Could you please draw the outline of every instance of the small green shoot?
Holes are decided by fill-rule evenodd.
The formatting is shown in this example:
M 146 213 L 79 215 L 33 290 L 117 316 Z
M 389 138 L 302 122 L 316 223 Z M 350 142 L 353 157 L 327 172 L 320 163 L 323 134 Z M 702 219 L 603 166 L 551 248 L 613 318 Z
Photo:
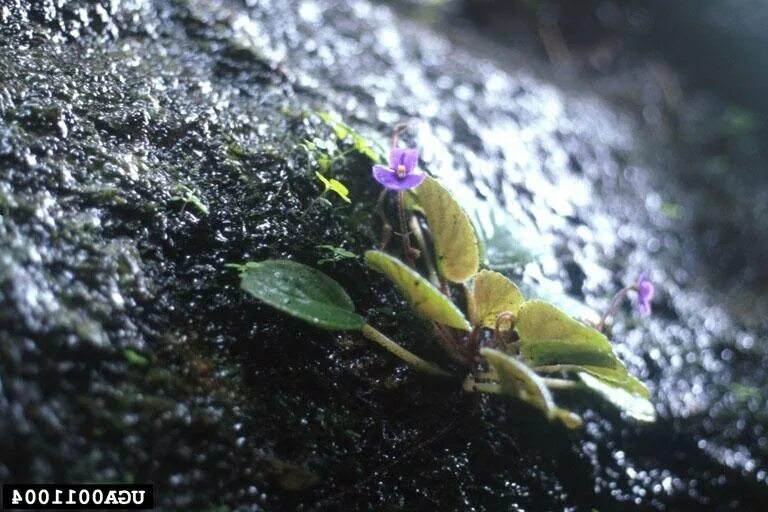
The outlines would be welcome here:
M 195 208 L 204 215 L 209 215 L 209 207 L 198 197 L 197 193 L 185 185 L 179 184 L 173 187 L 172 192 L 174 194 L 171 198 L 171 200 L 183 202 L 185 207 L 188 204 Z
M 301 219 L 304 219 L 317 203 L 324 203 L 331 205 L 330 201 L 327 200 L 325 196 L 331 191 L 348 203 L 352 203 L 349 197 L 349 190 L 344 184 L 334 178 L 328 179 L 317 171 L 316 170 L 315 174 L 319 180 L 323 183 L 324 189 L 307 207 L 301 215 Z
M 318 172 L 315 172 L 316 176 L 323 184 L 325 188 L 321 195 L 321 196 L 325 195 L 328 191 L 332 191 L 340 197 L 346 202 L 351 203 L 351 201 L 349 198 L 349 191 L 347 187 L 342 183 L 334 178 L 328 179 Z
M 133 366 L 142 367 L 149 365 L 149 360 L 138 352 L 129 348 L 123 349 L 123 355 L 128 363 Z
M 318 264 L 320 264 L 336 262 L 348 259 L 353 259 L 358 258 L 356 254 L 347 250 L 343 248 L 330 245 L 316 245 L 315 247 L 326 251 L 330 253 L 330 255 L 317 261 Z
M 352 150 L 368 158 L 373 162 L 383 161 L 384 151 L 374 143 L 366 138 L 349 126 L 330 113 L 324 112 L 316 112 L 317 117 L 332 129 L 338 141 L 350 143 Z

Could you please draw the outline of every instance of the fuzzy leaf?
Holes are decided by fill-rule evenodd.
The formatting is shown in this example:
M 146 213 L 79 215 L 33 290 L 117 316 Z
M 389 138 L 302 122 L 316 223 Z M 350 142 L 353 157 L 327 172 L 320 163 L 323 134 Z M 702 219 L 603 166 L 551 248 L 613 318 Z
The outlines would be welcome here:
M 365 323 L 365 319 L 354 313 L 354 305 L 345 290 L 335 281 L 323 273 L 305 265 L 288 260 L 267 260 L 259 262 L 249 262 L 238 267 L 241 271 L 241 288 L 256 298 L 282 311 L 319 327 L 331 330 L 360 330 Z
M 416 194 L 418 189 L 418 187 L 415 189 L 410 189 L 406 191 L 403 197 L 403 204 L 405 209 L 409 211 L 415 211 L 424 215 L 424 210 L 420 205 Z M 426 181 L 430 179 L 429 175 L 425 180 Z
M 470 331 L 471 327 L 459 309 L 444 295 L 429 282 L 416 272 L 399 260 L 381 251 L 370 250 L 365 253 L 365 261 L 368 266 L 387 275 L 400 290 L 417 313 L 429 319 L 461 330 Z
M 472 324 L 494 329 L 497 317 L 503 312 L 510 312 L 516 316 L 521 305 L 524 301 L 523 295 L 514 283 L 501 274 L 493 271 L 484 270 L 476 274 L 474 285 L 475 312 Z
M 527 365 L 504 353 L 490 348 L 483 348 L 479 352 L 495 370 L 503 393 L 521 399 L 542 410 L 548 418 L 553 418 L 556 413 L 556 408 L 551 394 L 541 378 L 532 371 Z
M 520 340 L 520 352 L 532 366 L 538 366 L 564 364 L 569 365 L 586 365 L 600 367 L 615 368 L 622 363 L 614 356 L 610 342 L 602 333 L 573 319 L 552 305 L 538 300 L 527 301 L 520 307 L 516 327 Z
M 458 283 L 463 283 L 478 271 L 480 259 L 478 239 L 473 225 L 468 215 L 448 190 L 428 175 L 424 182 L 413 192 L 417 197 L 417 202 L 426 217 L 435 246 L 438 270 L 447 280 Z
M 579 372 L 578 374 L 581 381 L 588 387 L 613 404 L 629 416 L 637 420 L 649 422 L 655 421 L 655 410 L 652 403 L 648 399 L 633 393 L 622 387 L 616 385 L 612 382 L 587 372 Z
M 613 354 L 610 343 L 603 334 L 592 328 L 575 321 L 553 306 L 540 301 L 528 301 L 521 306 L 516 327 L 520 338 L 521 354 L 535 366 L 562 365 L 565 370 L 576 372 L 583 383 L 634 418 L 643 421 L 653 421 L 655 416 L 653 405 L 648 401 L 649 393 L 643 383 L 631 375 L 623 364 Z

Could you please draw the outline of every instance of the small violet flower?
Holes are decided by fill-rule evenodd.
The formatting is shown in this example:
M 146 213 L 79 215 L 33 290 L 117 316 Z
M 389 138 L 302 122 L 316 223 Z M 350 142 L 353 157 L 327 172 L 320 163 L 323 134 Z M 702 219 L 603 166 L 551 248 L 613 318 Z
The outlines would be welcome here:
M 418 161 L 418 149 L 403 149 L 395 148 L 390 152 L 389 163 L 389 167 L 382 165 L 375 165 L 372 170 L 373 178 L 387 189 L 400 191 L 414 188 L 421 184 L 426 176 L 425 172 L 416 168 Z
M 651 314 L 651 301 L 654 295 L 655 287 L 648 277 L 647 272 L 642 272 L 639 277 L 635 287 L 637 295 L 636 309 L 640 315 L 647 316 Z

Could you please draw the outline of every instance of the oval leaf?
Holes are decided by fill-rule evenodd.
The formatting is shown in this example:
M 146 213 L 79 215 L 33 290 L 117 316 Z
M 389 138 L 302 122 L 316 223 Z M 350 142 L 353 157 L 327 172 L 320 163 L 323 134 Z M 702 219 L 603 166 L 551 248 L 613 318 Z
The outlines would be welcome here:
M 624 365 L 619 365 L 615 368 L 609 368 L 590 366 L 578 366 L 577 368 L 598 378 L 615 387 L 619 387 L 631 393 L 647 399 L 650 397 L 650 392 L 643 382 L 631 375 Z
M 474 285 L 475 310 L 473 324 L 492 329 L 495 328 L 497 316 L 504 312 L 510 312 L 517 317 L 519 308 L 524 301 L 523 295 L 514 283 L 498 272 L 483 270 L 476 275 Z
M 249 262 L 241 267 L 241 288 L 256 298 L 282 311 L 319 327 L 332 330 L 360 330 L 365 323 L 365 319 L 354 313 L 354 305 L 345 290 L 335 281 L 323 273 L 305 265 L 287 260 L 268 260 L 260 262 Z
M 556 408 L 551 394 L 541 378 L 532 371 L 527 365 L 504 353 L 490 348 L 482 348 L 480 353 L 496 371 L 501 389 L 504 394 L 519 398 L 542 410 L 548 418 L 553 418 L 556 414 Z
M 435 246 L 438 272 L 450 282 L 463 283 L 476 273 L 479 267 L 480 258 L 478 241 L 474 227 L 468 215 L 454 198 L 451 193 L 436 180 L 428 176 L 424 182 L 413 192 L 417 197 L 417 202 L 426 217 Z
M 399 260 L 381 251 L 370 250 L 365 253 L 365 262 L 372 268 L 387 275 L 400 290 L 416 312 L 429 319 L 458 329 L 469 331 L 471 327 L 459 309 L 444 295 L 423 277 Z
M 598 377 L 586 372 L 579 372 L 579 377 L 584 384 L 617 407 L 629 416 L 637 420 L 649 422 L 655 421 L 655 410 L 652 403 L 647 399 L 632 393 L 621 387 L 616 386 L 612 382 Z
M 520 338 L 520 352 L 534 366 L 565 364 L 574 365 L 586 365 L 610 368 L 615 368 L 622 363 L 614 356 L 610 342 L 602 333 L 573 319 L 555 307 L 545 302 L 535 300 L 526 302 L 520 307 L 516 328 Z

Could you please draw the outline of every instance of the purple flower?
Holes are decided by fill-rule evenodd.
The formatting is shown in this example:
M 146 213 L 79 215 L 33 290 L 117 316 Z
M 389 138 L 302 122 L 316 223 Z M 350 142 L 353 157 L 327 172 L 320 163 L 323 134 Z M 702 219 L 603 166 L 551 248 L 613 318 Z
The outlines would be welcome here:
M 635 288 L 637 292 L 637 297 L 636 308 L 639 314 L 643 316 L 647 316 L 651 314 L 651 301 L 654 295 L 655 287 L 648 277 L 647 272 L 642 272 L 639 277 Z
M 390 152 L 389 163 L 389 167 L 382 165 L 374 165 L 372 171 L 373 176 L 376 180 L 387 189 L 399 191 L 414 188 L 421 184 L 426 176 L 425 172 L 416 168 L 418 161 L 418 149 L 403 149 L 395 148 Z

